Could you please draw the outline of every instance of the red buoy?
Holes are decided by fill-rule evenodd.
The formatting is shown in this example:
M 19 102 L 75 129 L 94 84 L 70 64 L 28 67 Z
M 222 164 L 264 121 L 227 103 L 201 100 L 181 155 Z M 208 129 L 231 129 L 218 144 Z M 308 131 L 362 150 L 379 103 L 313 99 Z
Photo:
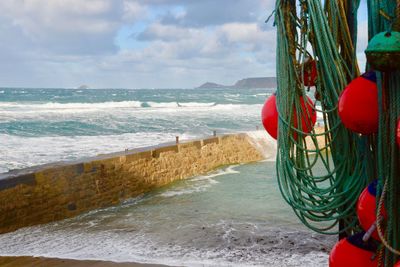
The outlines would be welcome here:
M 306 61 L 303 65 L 304 70 L 303 75 L 303 80 L 304 86 L 311 87 L 309 86 L 314 86 L 316 85 L 317 75 L 317 68 L 316 61 L 311 59 L 311 60 Z
M 399 261 L 393 266 L 396 267 L 400 267 L 400 261 Z
M 344 90 L 340 96 L 338 108 L 339 115 L 345 127 L 355 132 L 363 134 L 369 134 L 376 133 L 378 129 L 378 92 L 376 82 L 376 77 L 375 72 L 371 71 L 366 73 L 352 81 Z
M 295 110 L 293 112 L 293 117 L 292 121 L 294 128 L 302 131 L 306 133 L 310 133 L 315 125 L 317 116 L 312 100 L 308 96 L 306 102 L 302 96 L 301 96 L 299 100 L 300 101 L 301 121 L 301 129 L 298 123 L 297 114 Z M 275 139 L 277 139 L 278 133 L 278 113 L 276 105 L 276 95 L 274 94 L 267 99 L 262 109 L 261 117 L 263 125 L 267 132 Z M 297 133 L 293 134 L 296 138 Z
M 312 130 L 316 122 L 317 116 L 313 101 L 307 96 L 307 97 L 306 101 L 301 95 L 300 99 L 301 115 L 301 127 L 300 129 L 298 124 L 297 117 L 297 113 L 295 109 L 294 108 L 293 117 L 293 124 L 294 128 L 295 128 L 302 131 L 306 133 L 310 133 Z
M 357 213 L 358 219 L 362 228 L 366 231 L 368 231 L 372 225 L 376 222 L 376 194 L 377 180 L 372 181 L 368 187 L 363 190 L 359 197 L 357 204 Z M 380 239 L 376 230 L 370 235 L 376 240 L 380 240 Z M 383 217 L 387 217 L 384 207 L 381 213 Z
M 400 120 L 399 118 L 397 125 L 396 138 L 397 144 L 400 148 Z
M 376 248 L 372 242 L 363 242 L 362 237 L 365 233 L 363 232 L 341 240 L 335 245 L 331 251 L 329 258 L 329 267 L 375 267 L 379 264 L 374 256 Z
M 262 122 L 265 129 L 274 139 L 277 139 L 278 131 L 278 112 L 276 106 L 276 95 L 274 94 L 268 98 L 265 103 L 262 109 L 261 118 L 262 116 Z

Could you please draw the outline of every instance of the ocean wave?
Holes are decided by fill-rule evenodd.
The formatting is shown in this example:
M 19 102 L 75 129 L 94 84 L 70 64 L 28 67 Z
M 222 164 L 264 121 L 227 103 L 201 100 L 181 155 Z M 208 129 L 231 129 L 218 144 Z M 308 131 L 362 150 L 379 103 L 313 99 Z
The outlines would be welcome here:
M 282 227 L 272 226 L 262 223 L 240 223 L 232 221 L 222 221 L 218 223 L 202 224 L 188 224 L 179 229 L 172 227 L 169 231 L 176 236 L 169 237 L 169 233 L 163 233 L 164 237 L 155 236 L 136 225 L 128 227 L 122 223 L 114 225 L 112 229 L 104 229 L 101 218 L 96 217 L 99 221 L 95 220 L 80 222 L 76 219 L 39 226 L 20 229 L 15 232 L 3 234 L 0 238 L 3 245 L 0 250 L 0 256 L 37 256 L 64 258 L 82 260 L 103 260 L 119 262 L 137 262 L 153 264 L 167 264 L 173 266 L 198 266 L 209 267 L 213 266 L 248 267 L 263 266 L 267 267 L 278 266 L 286 267 L 303 266 L 311 267 L 326 266 L 328 261 L 328 251 L 334 242 L 332 238 L 314 234 L 308 231 L 287 229 Z M 115 215 L 108 217 L 111 222 Z M 147 225 L 153 224 L 147 221 Z M 163 238 L 168 238 L 166 242 Z
M 277 141 L 264 131 L 263 130 L 259 130 L 257 131 L 250 131 L 246 133 L 249 138 L 248 140 L 252 143 L 252 144 L 263 156 L 266 161 L 275 161 L 276 157 L 277 149 Z
M 0 153 L 0 173 L 8 171 L 12 169 L 18 169 L 51 162 L 60 161 L 67 161 L 94 156 L 101 154 L 116 152 L 139 147 L 156 145 L 162 143 L 170 142 L 175 140 L 175 136 L 180 135 L 181 140 L 193 139 L 199 136 L 187 134 L 155 132 L 140 132 L 136 133 L 130 133 L 118 135 L 80 136 L 56 136 L 34 137 L 26 137 L 4 134 L 0 134 L 0 149 L 3 153 Z
M 110 101 L 112 102 L 88 103 L 70 103 L 48 102 L 44 103 L 40 102 L 34 103 L 36 102 L 0 102 L 0 109 L 10 109 L 8 108 L 16 109 L 20 108 L 26 110 L 38 110 L 42 109 L 51 110 L 60 110 L 58 109 L 64 110 L 71 109 L 76 110 L 93 109 L 116 108 L 136 108 L 141 107 L 142 102 L 138 101 L 122 101 L 118 102 Z
M 173 197 L 188 194 L 203 192 L 205 191 L 214 185 L 220 183 L 213 178 L 230 174 L 237 174 L 241 172 L 235 169 L 238 165 L 233 165 L 226 168 L 215 171 L 208 174 L 195 177 L 188 180 L 183 184 L 165 192 L 161 193 L 161 197 Z
M 210 103 L 194 102 L 154 102 L 150 101 L 146 102 L 138 101 L 110 101 L 108 102 L 86 103 L 70 103 L 48 102 L 44 103 L 40 102 L 0 102 L 0 110 L 8 110 L 12 109 L 14 111 L 18 109 L 29 110 L 66 110 L 70 109 L 73 110 L 104 109 L 119 108 L 179 108 L 202 107 L 209 107 L 218 105 L 214 102 Z
M 190 102 L 179 102 L 178 105 L 180 107 L 207 107 L 216 106 L 217 104 L 213 102 L 214 103 L 206 103 Z
M 158 117 L 163 116 L 170 116 L 170 112 L 176 114 L 179 112 L 185 115 L 193 112 L 197 115 L 209 113 L 211 117 L 216 114 L 230 112 L 237 114 L 240 117 L 247 114 L 258 114 L 258 110 L 261 110 L 262 104 L 224 104 L 208 103 L 186 102 L 151 102 L 129 101 L 122 102 L 85 103 L 58 103 L 54 102 L 42 103 L 34 103 L 0 102 L 0 122 L 7 122 L 19 120 L 58 120 L 62 119 L 75 120 L 80 120 L 83 114 L 88 119 L 95 119 L 101 116 L 117 116 L 121 119 L 128 117 L 149 116 L 154 117 L 156 113 Z M 225 117 L 227 116 L 222 114 L 220 115 Z

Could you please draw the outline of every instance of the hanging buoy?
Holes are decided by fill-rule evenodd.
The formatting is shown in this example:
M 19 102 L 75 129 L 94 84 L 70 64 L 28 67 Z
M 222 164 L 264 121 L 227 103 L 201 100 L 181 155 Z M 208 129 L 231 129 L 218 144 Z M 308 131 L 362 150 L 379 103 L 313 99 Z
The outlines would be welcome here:
M 371 226 L 376 223 L 376 194 L 377 180 L 372 181 L 368 187 L 363 190 L 359 197 L 357 204 L 357 216 L 361 226 L 365 231 L 369 230 Z M 379 241 L 380 239 L 376 230 L 374 230 L 371 235 L 374 239 Z M 381 214 L 384 218 L 387 216 L 384 208 L 381 212 Z
M 368 62 L 373 69 L 380 71 L 384 71 L 388 72 L 400 69 L 400 32 L 390 31 L 392 32 L 382 32 L 374 36 L 370 41 L 366 50 L 365 51 Z
M 400 261 L 399 261 L 393 266 L 396 267 L 400 267 Z
M 316 61 L 311 59 L 311 60 L 306 61 L 302 66 L 303 66 L 303 80 L 304 86 L 310 87 L 316 85 L 317 75 L 317 68 Z
M 363 232 L 341 240 L 335 245 L 331 251 L 329 258 L 329 267 L 347 267 L 345 266 L 354 267 L 376 267 L 378 263 L 374 256 L 376 250 L 376 246 L 371 241 L 367 242 L 362 241 L 362 238 L 365 233 Z
M 338 111 L 343 124 L 347 128 L 355 132 L 363 134 L 369 134 L 376 133 L 378 129 L 378 92 L 376 82 L 376 73 L 371 71 L 366 73 L 352 81 L 343 91 L 339 98 Z
M 302 96 L 299 99 L 300 103 L 301 119 L 301 129 L 298 123 L 297 114 L 295 110 L 293 112 L 293 120 L 292 118 L 293 127 L 307 134 L 311 132 L 316 122 L 317 115 L 315 110 L 313 102 L 308 96 L 306 102 Z M 262 109 L 261 116 L 263 125 L 266 131 L 275 139 L 277 139 L 278 133 L 278 113 L 276 105 L 276 95 L 274 94 L 266 100 L 266 101 Z M 294 137 L 297 138 L 297 133 L 294 133 Z
M 316 122 L 317 117 L 316 112 L 313 101 L 307 96 L 305 101 L 302 95 L 299 100 L 300 101 L 301 115 L 301 128 L 299 128 L 297 117 L 297 113 L 295 109 L 294 108 L 293 115 L 293 127 L 307 134 L 311 132 Z M 294 134 L 294 135 L 296 139 L 297 133 Z
M 262 109 L 261 118 L 262 116 L 262 123 L 266 131 L 275 139 L 277 139 L 278 131 L 278 112 L 276 106 L 276 94 L 272 94 L 266 101 Z
M 397 124 L 396 140 L 398 146 L 400 147 L 400 117 Z

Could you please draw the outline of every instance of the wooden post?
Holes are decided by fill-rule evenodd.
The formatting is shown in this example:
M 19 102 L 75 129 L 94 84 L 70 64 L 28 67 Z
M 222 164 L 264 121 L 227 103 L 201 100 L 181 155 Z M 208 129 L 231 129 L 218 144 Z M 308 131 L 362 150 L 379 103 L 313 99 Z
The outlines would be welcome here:
M 213 131 L 213 135 L 214 137 L 218 134 L 216 134 L 216 130 Z
M 179 136 L 176 136 L 176 144 L 180 143 L 179 142 Z

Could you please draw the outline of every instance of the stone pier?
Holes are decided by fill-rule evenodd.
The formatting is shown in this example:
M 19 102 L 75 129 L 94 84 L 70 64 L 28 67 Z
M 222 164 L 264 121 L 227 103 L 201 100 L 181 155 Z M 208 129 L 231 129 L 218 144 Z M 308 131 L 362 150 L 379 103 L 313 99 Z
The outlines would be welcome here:
M 136 197 L 159 187 L 164 186 L 177 180 L 184 179 L 209 172 L 221 166 L 226 165 L 251 162 L 263 159 L 262 155 L 251 144 L 246 134 L 234 134 L 187 142 L 166 144 L 154 147 L 136 149 L 89 158 L 79 161 L 48 164 L 0 174 L 0 233 L 12 231 L 22 227 L 46 223 L 71 217 L 95 209 L 116 205 L 129 198 Z

